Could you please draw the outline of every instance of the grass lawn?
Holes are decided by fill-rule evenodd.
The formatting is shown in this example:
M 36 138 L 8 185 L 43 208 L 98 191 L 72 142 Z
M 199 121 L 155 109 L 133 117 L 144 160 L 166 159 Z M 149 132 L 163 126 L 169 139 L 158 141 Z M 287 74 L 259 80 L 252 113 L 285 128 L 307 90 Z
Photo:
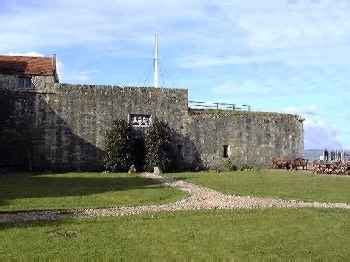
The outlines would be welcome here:
M 340 177 L 320 176 L 314 175 L 300 171 L 292 173 L 291 172 L 274 170 L 263 170 L 254 172 L 230 172 L 218 174 L 214 172 L 182 173 L 170 174 L 166 175 L 182 179 L 220 191 L 224 193 L 242 195 L 269 197 L 276 197 L 284 199 L 292 199 L 310 201 L 343 202 L 350 203 L 350 177 Z
M 125 258 L 129 260 L 146 261 L 184 260 L 190 258 L 203 261 L 228 259 L 249 260 L 293 260 L 346 261 L 350 260 L 350 210 L 294 209 L 256 209 L 254 210 L 214 211 L 200 211 L 167 213 L 127 217 L 74 220 L 58 222 L 37 222 L 32 224 L 0 225 L 0 260 L 14 259 L 31 260 L 36 257 L 46 261 L 50 259 L 77 260 L 88 259 L 92 261 L 107 258 L 116 259 Z
M 126 174 L 114 173 L 105 174 L 101 173 L 65 173 L 63 174 L 16 174 L 0 175 L 0 211 L 30 210 L 35 209 L 60 209 L 90 207 L 105 207 L 127 205 L 141 205 L 153 203 L 161 203 L 174 201 L 185 196 L 183 192 L 170 188 L 161 187 L 156 181 Z

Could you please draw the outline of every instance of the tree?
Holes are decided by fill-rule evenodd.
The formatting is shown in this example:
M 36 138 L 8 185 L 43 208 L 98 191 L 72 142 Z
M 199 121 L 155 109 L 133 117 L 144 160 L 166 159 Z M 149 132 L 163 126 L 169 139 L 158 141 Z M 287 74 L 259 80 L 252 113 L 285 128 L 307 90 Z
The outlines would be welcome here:
M 155 119 L 155 120 L 148 130 L 146 131 L 145 138 L 145 147 L 146 153 L 145 158 L 146 170 L 152 170 L 156 166 L 160 167 L 164 171 L 172 171 L 176 169 L 176 162 L 177 158 L 176 151 L 174 145 L 174 136 L 173 132 L 170 128 L 167 123 Z
M 132 131 L 132 127 L 124 120 L 117 120 L 114 121 L 111 129 L 106 132 L 105 147 L 105 169 L 112 171 L 126 171 L 132 165 L 134 161 L 134 157 L 132 152 L 133 136 Z

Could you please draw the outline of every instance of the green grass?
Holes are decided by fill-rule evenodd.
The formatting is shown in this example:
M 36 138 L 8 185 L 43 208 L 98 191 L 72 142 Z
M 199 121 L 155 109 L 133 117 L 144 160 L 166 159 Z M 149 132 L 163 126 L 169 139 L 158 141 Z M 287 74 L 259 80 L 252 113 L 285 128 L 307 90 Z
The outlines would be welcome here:
M 315 201 L 338 202 L 350 203 L 350 177 L 335 177 L 314 175 L 301 171 L 291 173 L 291 172 L 272 170 L 260 170 L 262 171 L 250 172 L 246 171 L 242 172 L 230 172 L 218 174 L 214 172 L 185 173 L 169 174 L 166 175 L 185 180 L 201 185 L 229 194 L 269 197 L 276 197 L 284 199 L 292 199 L 310 201 Z
M 86 259 L 94 261 L 110 258 L 116 260 L 124 259 L 136 261 L 183 261 L 187 259 L 206 261 L 229 259 L 231 261 L 235 259 L 247 261 L 269 260 L 289 260 L 350 261 L 350 210 L 284 209 L 260 209 L 258 210 L 211 211 L 180 212 L 115 218 L 103 218 L 87 220 L 74 220 L 59 222 L 37 222 L 32 224 L 0 225 L 0 260 L 21 259 L 25 261 L 40 258 L 45 261 L 54 259 L 75 261 Z
M 66 173 L 62 174 L 16 174 L 0 175 L 0 211 L 7 211 L 24 210 L 82 208 L 89 207 L 104 207 L 132 205 L 141 205 L 153 203 L 159 203 L 172 202 L 185 196 L 183 192 L 170 188 L 161 187 L 155 180 L 147 179 L 126 174 L 112 173 L 107 174 L 99 173 Z

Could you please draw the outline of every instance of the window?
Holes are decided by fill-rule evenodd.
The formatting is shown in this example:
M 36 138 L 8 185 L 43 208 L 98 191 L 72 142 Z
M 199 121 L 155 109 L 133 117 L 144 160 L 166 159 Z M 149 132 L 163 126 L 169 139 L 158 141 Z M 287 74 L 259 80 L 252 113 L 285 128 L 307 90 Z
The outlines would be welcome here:
M 223 156 L 224 158 L 228 158 L 228 145 L 223 145 Z
M 31 78 L 27 77 L 19 77 L 18 80 L 18 87 L 21 88 L 27 88 L 25 89 L 31 88 Z

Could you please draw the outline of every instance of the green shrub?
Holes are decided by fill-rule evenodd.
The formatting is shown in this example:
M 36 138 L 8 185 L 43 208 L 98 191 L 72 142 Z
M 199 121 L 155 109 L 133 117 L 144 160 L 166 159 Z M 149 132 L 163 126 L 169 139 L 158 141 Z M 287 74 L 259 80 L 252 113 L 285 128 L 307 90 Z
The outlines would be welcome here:
M 225 171 L 237 171 L 238 169 L 238 167 L 234 164 L 232 163 L 231 159 L 228 159 L 224 160 L 222 165 Z
M 133 141 L 132 127 L 124 120 L 118 120 L 114 121 L 111 129 L 106 132 L 105 145 L 105 157 L 104 161 L 106 170 L 113 171 L 126 171 L 133 164 L 134 160 L 133 151 L 132 147 Z
M 256 165 L 246 164 L 242 164 L 239 169 L 241 171 L 249 171 L 254 173 L 258 173 L 264 168 L 260 165 Z
M 240 166 L 240 171 L 252 171 L 254 168 L 252 165 L 244 164 Z
M 145 160 L 146 170 L 152 171 L 153 167 L 157 166 L 161 168 L 164 172 L 175 171 L 176 169 L 177 157 L 175 147 L 174 135 L 174 131 L 169 127 L 167 123 L 155 119 L 152 125 L 150 126 L 145 135 L 145 152 L 146 150 Z

